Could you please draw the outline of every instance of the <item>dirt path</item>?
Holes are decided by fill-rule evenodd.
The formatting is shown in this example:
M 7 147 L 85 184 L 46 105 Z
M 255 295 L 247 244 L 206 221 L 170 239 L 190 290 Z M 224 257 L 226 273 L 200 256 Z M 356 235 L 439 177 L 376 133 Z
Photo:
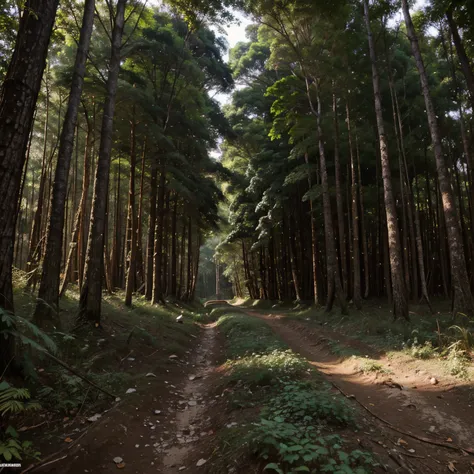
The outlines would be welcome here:
M 390 365 L 390 361 L 384 360 L 392 373 L 381 376 L 365 375 L 358 368 L 359 363 L 351 359 L 342 360 L 329 351 L 328 340 L 337 336 L 340 345 L 348 347 L 355 346 L 364 354 L 370 349 L 361 342 L 352 340 L 330 330 L 310 328 L 302 323 L 282 320 L 276 315 L 263 315 L 249 310 L 248 314 L 264 319 L 271 327 L 292 349 L 305 357 L 321 372 L 344 392 L 365 406 L 377 416 L 406 432 L 438 442 L 474 450 L 474 411 L 468 398 L 448 384 L 431 385 L 429 374 L 412 373 L 402 367 Z M 431 472 L 441 473 L 448 472 L 474 473 L 474 456 L 465 453 L 418 441 L 408 436 L 395 431 L 364 410 L 364 436 L 361 442 L 384 458 L 388 457 L 399 465 L 399 472 L 426 473 Z
M 195 466 L 201 455 L 200 446 L 204 438 L 212 433 L 203 412 L 215 402 L 206 398 L 206 378 L 212 372 L 220 350 L 216 329 L 213 325 L 203 326 L 199 337 L 183 357 L 171 356 L 162 371 L 144 378 L 142 383 L 137 385 L 135 393 L 125 394 L 129 387 L 123 387 L 121 398 L 113 407 L 101 414 L 100 419 L 70 433 L 64 433 L 64 437 L 70 435 L 73 439 L 78 438 L 72 449 L 59 453 L 52 458 L 52 463 L 28 472 L 44 472 L 66 474 L 95 473 L 115 473 L 119 472 L 139 474 L 157 473 L 172 474 L 179 472 L 204 472 L 205 466 L 199 468 Z M 140 361 L 135 360 L 137 371 L 141 371 Z M 192 465 L 188 463 L 188 458 L 192 461 Z
M 208 400 L 207 393 L 206 380 L 213 370 L 217 352 L 216 341 L 216 330 L 215 325 L 209 325 L 205 327 L 201 344 L 197 348 L 197 353 L 195 364 L 196 370 L 190 375 L 181 393 L 183 399 L 179 401 L 172 434 L 164 447 L 164 457 L 162 461 L 163 473 L 172 474 L 187 470 L 193 473 L 193 466 L 186 466 L 186 462 L 191 462 L 196 457 L 195 446 L 198 441 L 212 434 L 204 418 L 205 412 L 214 401 Z M 204 465 L 208 461 L 204 458 L 199 458 L 198 463 Z

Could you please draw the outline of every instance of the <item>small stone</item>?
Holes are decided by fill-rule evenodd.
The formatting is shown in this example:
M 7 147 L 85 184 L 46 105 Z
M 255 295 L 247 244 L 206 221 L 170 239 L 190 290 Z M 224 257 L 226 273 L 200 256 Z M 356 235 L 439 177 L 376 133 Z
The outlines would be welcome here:
M 188 400 L 188 405 L 191 406 L 196 406 L 197 404 L 198 403 L 194 400 L 190 400 L 189 402 Z
M 134 388 L 129 388 L 126 392 L 126 394 L 130 394 L 136 392 L 136 389 Z
M 169 359 L 174 359 L 178 358 L 178 356 L 174 354 L 173 354 L 169 356 Z
M 438 384 L 438 380 L 434 377 L 433 376 L 430 380 L 430 382 L 433 386 L 434 385 Z
M 179 315 L 176 319 L 176 322 L 182 324 L 184 323 L 183 316 L 183 314 Z
M 101 414 L 96 414 L 92 416 L 87 419 L 90 422 L 94 422 L 98 421 L 99 418 L 101 418 Z
M 182 471 L 186 469 L 186 467 L 185 466 L 181 466 L 180 468 L 179 466 L 179 471 Z
M 122 463 L 123 461 L 124 460 L 120 457 L 115 457 L 114 459 L 113 457 L 113 462 L 116 464 Z
M 199 467 L 205 464 L 208 461 L 205 459 L 201 458 L 201 460 L 200 458 L 196 464 L 197 467 Z
M 155 409 L 154 414 L 157 415 L 161 414 L 161 411 L 160 410 L 156 410 Z

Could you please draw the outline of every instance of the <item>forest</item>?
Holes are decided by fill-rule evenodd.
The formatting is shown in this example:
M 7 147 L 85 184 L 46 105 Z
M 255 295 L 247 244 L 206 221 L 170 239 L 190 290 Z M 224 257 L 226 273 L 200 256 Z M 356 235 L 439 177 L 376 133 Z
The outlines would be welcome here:
M 0 461 L 22 463 L 23 472 L 88 472 L 98 462 L 100 472 L 124 468 L 134 472 L 350 472 L 470 472 L 470 419 L 472 357 L 474 344 L 474 4 L 457 0 L 253 0 L 23 0 L 0 0 Z M 409 413 L 397 424 L 395 401 L 377 414 L 372 407 L 387 397 L 381 390 L 407 390 L 422 390 L 426 406 L 453 395 L 449 387 L 461 391 L 436 418 L 420 409 L 418 431 L 411 426 Z M 95 417 L 122 406 L 111 420 L 138 440 L 141 424 L 133 420 L 136 391 L 144 424 L 166 430 L 159 441 L 148 441 L 155 454 L 124 462 L 136 449 L 113 440 Z M 368 431 L 379 430 L 387 437 L 374 443 L 358 440 L 354 426 L 360 422 Z M 167 413 L 161 427 L 147 418 L 152 410 Z M 213 416 L 226 392 L 225 422 Z M 374 403 L 366 403 L 368 379 L 374 385 Z M 355 371 L 352 383 L 337 370 Z M 416 442 L 416 456 L 403 438 Z M 92 438 L 105 439 L 95 450 Z M 372 419 L 361 421 L 359 409 Z M 355 409 L 343 398 L 357 400 Z

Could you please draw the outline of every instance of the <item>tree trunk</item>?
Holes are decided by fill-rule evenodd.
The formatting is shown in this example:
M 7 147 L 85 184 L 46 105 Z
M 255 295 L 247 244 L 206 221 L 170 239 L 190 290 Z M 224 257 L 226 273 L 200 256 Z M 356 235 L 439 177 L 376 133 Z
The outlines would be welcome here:
M 166 180 L 166 169 L 164 164 L 162 163 L 160 167 L 160 178 L 158 191 L 157 208 L 157 214 L 155 236 L 154 259 L 153 282 L 153 286 L 152 303 L 157 304 L 164 301 L 162 287 L 162 281 L 163 237 L 164 207 Z M 189 290 L 189 285 L 186 289 Z
M 155 158 L 152 162 L 150 182 L 150 204 L 148 224 L 147 247 L 147 251 L 146 258 L 147 262 L 146 269 L 146 274 L 145 297 L 148 301 L 152 299 L 153 289 L 153 279 L 154 257 L 155 226 L 156 224 L 156 208 L 157 186 L 157 180 L 158 168 Z
M 143 147 L 140 180 L 140 191 L 138 211 L 137 222 L 137 262 L 136 266 L 137 272 L 137 282 L 136 287 L 143 286 L 145 282 L 145 274 L 143 258 L 143 208 L 144 186 L 145 166 L 145 162 L 147 147 L 147 137 L 145 137 L 145 141 Z M 140 290 L 142 293 L 144 292 Z
M 177 217 L 178 195 L 175 193 L 174 200 L 171 227 L 171 270 L 170 293 L 173 297 L 177 297 Z
M 458 312 L 474 315 L 474 301 L 469 282 L 458 217 L 449 175 L 442 148 L 441 138 L 436 115 L 428 84 L 428 79 L 419 46 L 418 41 L 409 11 L 407 0 L 402 0 L 402 6 L 408 35 L 419 74 L 423 93 L 436 162 L 440 190 L 447 232 L 451 265 L 452 286 L 454 291 L 453 312 L 454 317 Z
M 44 208 L 45 191 L 47 176 L 48 161 L 47 156 L 48 146 L 48 131 L 50 103 L 50 92 L 48 79 L 45 80 L 46 93 L 46 103 L 45 120 L 43 136 L 43 147 L 41 171 L 37 204 L 34 214 L 31 230 L 28 250 L 27 265 L 26 267 L 28 275 L 27 280 L 27 288 L 36 287 L 37 279 L 37 268 L 41 258 L 41 231 Z M 46 76 L 48 77 L 48 69 Z
M 95 0 L 85 0 L 82 24 L 75 62 L 67 109 L 61 134 L 52 196 L 51 209 L 46 235 L 46 250 L 43 263 L 42 274 L 34 317 L 35 322 L 40 325 L 44 325 L 46 321 L 53 321 L 58 322 L 59 290 L 61 263 L 62 256 L 61 245 L 63 237 L 64 219 L 64 213 L 69 172 L 74 145 L 74 133 L 76 128 L 78 112 L 82 93 L 87 58 L 94 19 Z
M 405 284 L 403 277 L 403 269 L 400 245 L 400 239 L 397 221 L 397 212 L 392 187 L 392 183 L 388 147 L 383 118 L 380 87 L 377 66 L 374 43 L 371 31 L 369 13 L 368 0 L 364 0 L 364 9 L 372 69 L 372 76 L 374 95 L 376 119 L 379 138 L 382 173 L 384 188 L 384 197 L 386 213 L 391 276 L 394 308 L 394 319 L 401 318 L 409 320 L 408 303 Z
M 362 309 L 361 282 L 360 247 L 359 240 L 360 231 L 359 226 L 359 209 L 358 202 L 359 194 L 356 171 L 356 167 L 353 148 L 351 128 L 350 110 L 348 100 L 346 103 L 346 120 L 348 133 L 351 179 L 351 198 L 353 246 L 353 293 L 352 297 L 354 304 L 357 309 Z
M 127 234 L 129 233 L 130 237 L 129 244 L 127 247 L 126 260 L 125 265 L 128 259 L 128 270 L 126 276 L 125 299 L 125 306 L 131 306 L 132 302 L 132 294 L 135 288 L 136 270 L 137 235 L 137 220 L 135 212 L 135 179 L 136 157 L 136 135 L 135 131 L 136 127 L 135 120 L 135 107 L 134 105 L 130 134 L 130 172 L 129 193 L 128 206 L 127 229 Z
M 78 272 L 80 268 L 79 259 L 80 261 L 80 246 L 82 241 L 81 234 L 81 228 L 83 228 L 83 222 L 86 211 L 86 207 L 90 181 L 90 156 L 91 136 L 92 136 L 89 121 L 86 137 L 86 141 L 84 153 L 83 176 L 81 196 L 74 220 L 74 225 L 70 244 L 70 248 L 67 259 L 63 275 L 63 279 L 59 293 L 60 297 L 63 295 L 67 288 L 67 285 L 69 281 L 69 269 L 72 264 L 74 253 L 76 252 L 78 256 Z M 79 287 L 82 280 L 79 274 Z M 82 230 L 82 235 L 84 234 Z
M 117 87 L 120 68 L 120 54 L 124 24 L 124 14 L 127 0 L 118 0 L 112 38 L 111 58 L 109 64 L 109 73 L 107 81 L 106 94 L 102 122 L 100 147 L 94 186 L 94 193 L 85 267 L 85 276 L 80 297 L 80 312 L 81 318 L 94 322 L 96 326 L 100 325 L 102 290 L 104 236 L 106 220 L 106 204 L 109 187 L 110 159 L 112 147 L 113 121 L 114 117 Z
M 45 66 L 49 43 L 59 0 L 26 0 L 19 24 L 14 51 L 0 91 L 0 307 L 9 312 L 14 310 L 12 279 L 12 269 L 16 222 L 17 217 L 16 208 L 19 196 L 23 168 L 26 156 L 26 151 L 42 77 Z M 8 367 L 14 356 L 14 336 L 3 334 L 0 346 L 0 374 Z M 5 323 L 0 319 L 0 332 L 6 329 Z
M 343 200 L 341 184 L 341 170 L 339 150 L 339 129 L 337 113 L 337 104 L 336 95 L 333 93 L 333 115 L 334 137 L 334 153 L 335 169 L 336 191 L 336 200 L 338 225 L 339 247 L 340 260 L 342 277 L 342 286 L 345 294 L 348 294 L 348 275 L 346 251 L 346 236 L 344 222 Z

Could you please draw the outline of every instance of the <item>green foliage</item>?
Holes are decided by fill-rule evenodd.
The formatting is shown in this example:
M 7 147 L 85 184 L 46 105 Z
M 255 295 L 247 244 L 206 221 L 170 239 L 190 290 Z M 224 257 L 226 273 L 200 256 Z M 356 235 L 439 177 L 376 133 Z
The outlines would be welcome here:
M 229 370 L 227 376 L 227 380 L 241 383 L 246 386 L 251 387 L 266 385 L 277 382 L 280 378 L 296 378 L 309 371 L 306 361 L 289 350 L 275 350 L 266 354 L 256 354 L 244 356 L 235 360 L 229 361 L 225 364 Z
M 376 361 L 372 359 L 365 359 L 360 363 L 359 368 L 359 370 L 365 374 L 374 373 L 384 374 L 388 374 L 392 372 L 384 367 L 383 365 Z
M 11 415 L 17 415 L 37 410 L 41 408 L 38 403 L 30 400 L 31 396 L 29 390 L 25 388 L 17 388 L 10 385 L 5 381 L 0 381 L 0 414 L 5 424 Z M 20 441 L 17 432 L 10 424 L 0 436 L 0 461 L 10 462 L 12 459 L 21 460 L 25 457 L 38 459 L 40 453 L 33 449 L 32 442 L 26 441 Z
M 369 471 L 373 461 L 369 454 L 357 450 L 349 452 L 344 451 L 342 439 L 337 435 L 325 433 L 325 422 L 345 426 L 353 423 L 352 412 L 340 396 L 333 396 L 327 389 L 320 390 L 313 384 L 306 382 L 282 383 L 282 393 L 272 398 L 262 412 L 261 417 L 251 433 L 252 441 L 257 455 L 264 460 L 276 459 L 278 462 L 271 462 L 265 466 L 265 470 L 272 470 L 279 473 L 312 472 L 364 473 Z
M 4 416 L 37 410 L 41 407 L 38 403 L 29 401 L 31 397 L 28 389 L 24 388 L 18 388 L 10 386 L 5 380 L 0 383 L 0 415 Z
M 322 388 L 320 383 L 316 384 L 310 381 L 296 381 L 294 382 L 282 382 L 281 393 L 271 400 L 271 408 L 267 407 L 262 411 L 262 416 L 267 419 L 276 416 L 295 423 L 305 423 L 309 424 L 324 421 L 331 424 L 346 426 L 353 424 L 353 411 L 347 404 L 343 398 L 331 392 L 328 386 Z
M 227 314 L 219 318 L 217 325 L 227 339 L 227 353 L 230 358 L 243 357 L 250 354 L 268 354 L 274 351 L 281 351 L 285 346 L 273 333 L 266 323 L 260 320 L 249 316 L 236 313 L 238 314 Z

